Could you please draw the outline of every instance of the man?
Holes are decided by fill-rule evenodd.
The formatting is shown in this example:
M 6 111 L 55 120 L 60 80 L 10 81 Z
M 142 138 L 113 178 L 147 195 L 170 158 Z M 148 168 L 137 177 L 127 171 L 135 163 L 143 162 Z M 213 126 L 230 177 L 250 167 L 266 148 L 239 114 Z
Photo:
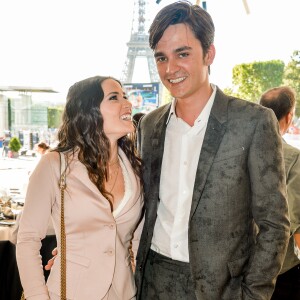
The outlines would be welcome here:
M 8 147 L 9 143 L 8 140 L 4 139 L 3 142 L 3 147 L 2 156 L 6 157 L 8 156 L 9 146 Z
M 273 113 L 259 105 L 224 95 L 220 89 L 209 82 L 209 69 L 215 58 L 214 35 L 214 24 L 209 14 L 198 6 L 185 2 L 176 2 L 165 7 L 156 16 L 150 28 L 150 45 L 154 52 L 160 79 L 174 97 L 173 102 L 145 116 L 139 126 L 139 148 L 144 164 L 145 204 L 145 221 L 137 257 L 136 280 L 139 300 L 195 300 L 270 299 L 274 288 L 275 279 L 279 272 L 285 255 L 289 233 L 289 226 L 281 140 L 278 130 L 278 123 Z
M 286 256 L 281 271 L 281 275 L 278 276 L 272 300 L 283 299 L 296 300 L 300 299 L 300 257 L 298 258 L 295 253 L 294 248 L 295 247 L 300 249 L 300 150 L 291 146 L 283 140 L 283 151 L 285 166 L 287 190 L 289 210 L 289 214 L 291 226 L 291 235 Z M 280 132 L 282 136 L 286 133 L 292 122 L 295 110 L 295 105 L 296 99 L 295 92 L 289 87 L 284 86 L 282 87 L 277 87 L 269 90 L 262 95 L 260 100 L 260 104 L 273 110 L 278 120 L 279 124 Z

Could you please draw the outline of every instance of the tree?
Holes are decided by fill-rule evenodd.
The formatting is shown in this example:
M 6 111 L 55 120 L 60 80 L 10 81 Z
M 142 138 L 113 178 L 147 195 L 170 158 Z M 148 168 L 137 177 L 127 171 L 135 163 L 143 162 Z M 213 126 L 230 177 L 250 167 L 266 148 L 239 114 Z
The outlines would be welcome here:
M 12 155 L 14 155 L 11 157 L 17 158 L 19 156 L 18 152 L 21 148 L 22 146 L 20 140 L 16 137 L 12 137 L 9 142 L 9 146 L 8 144 L 10 150 L 12 151 Z
M 18 152 L 21 148 L 22 147 L 20 141 L 17 137 L 12 137 L 9 142 L 9 146 L 10 150 L 14 152 Z
M 60 127 L 62 121 L 63 107 L 48 107 L 48 128 L 56 128 Z
M 284 62 L 280 60 L 270 60 L 272 61 L 247 63 L 236 65 L 233 69 L 233 77 L 232 79 L 233 83 L 232 94 L 244 99 L 249 100 L 253 102 L 258 102 L 260 95 L 267 90 L 273 87 L 282 85 L 283 78 L 284 72 Z
M 291 61 L 286 65 L 284 72 L 284 81 L 283 79 L 284 85 L 285 85 L 289 86 L 294 89 L 297 95 L 296 100 L 296 115 L 299 116 L 300 114 L 300 50 L 295 50 L 297 51 L 294 51 L 291 57 Z

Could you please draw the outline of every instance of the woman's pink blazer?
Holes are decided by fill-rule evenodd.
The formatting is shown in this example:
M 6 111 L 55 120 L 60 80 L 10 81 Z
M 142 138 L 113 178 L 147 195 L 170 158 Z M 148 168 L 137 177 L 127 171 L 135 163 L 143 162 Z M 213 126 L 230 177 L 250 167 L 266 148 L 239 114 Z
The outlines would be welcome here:
M 131 196 L 127 203 L 116 217 L 113 217 L 109 203 L 90 180 L 86 168 L 78 159 L 76 153 L 71 160 L 67 174 L 67 188 L 65 192 L 65 221 L 67 256 L 67 298 L 77 300 L 99 300 L 103 298 L 112 285 L 115 292 L 123 300 L 132 299 L 136 293 L 129 249 L 140 218 L 143 204 L 143 199 L 139 180 L 135 175 L 129 162 L 123 151 L 119 148 L 119 154 L 127 171 L 130 184 Z M 58 183 L 60 175 L 60 161 L 58 152 L 51 152 L 43 156 L 30 178 L 24 209 L 20 222 L 17 245 L 17 259 L 21 280 L 27 300 L 34 299 L 42 300 L 49 299 L 48 290 L 51 294 L 60 295 L 60 259 L 56 258 L 47 283 L 44 280 L 40 254 L 41 240 L 45 237 L 50 216 L 52 219 L 58 242 L 58 251 L 60 251 L 60 191 Z M 139 236 L 134 238 L 134 242 L 138 242 Z M 138 248 L 133 244 L 133 248 Z

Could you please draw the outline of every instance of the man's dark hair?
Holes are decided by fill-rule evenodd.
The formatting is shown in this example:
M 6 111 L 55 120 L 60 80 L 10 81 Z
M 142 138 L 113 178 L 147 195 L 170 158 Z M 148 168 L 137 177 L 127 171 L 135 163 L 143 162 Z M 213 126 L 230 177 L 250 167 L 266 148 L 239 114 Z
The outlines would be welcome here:
M 207 53 L 210 46 L 214 41 L 214 36 L 215 28 L 211 16 L 203 9 L 200 6 L 191 4 L 189 1 L 179 1 L 166 6 L 160 10 L 154 19 L 150 27 L 149 32 L 149 44 L 152 50 L 154 50 L 166 29 L 171 25 L 183 23 L 187 25 L 191 29 L 195 36 L 200 42 L 203 49 L 204 56 Z
M 295 91 L 291 88 L 287 86 L 284 86 L 280 87 L 276 87 L 269 90 L 262 94 L 261 98 L 260 99 L 260 104 L 273 110 L 278 120 L 280 120 L 288 114 L 294 108 L 296 99 Z

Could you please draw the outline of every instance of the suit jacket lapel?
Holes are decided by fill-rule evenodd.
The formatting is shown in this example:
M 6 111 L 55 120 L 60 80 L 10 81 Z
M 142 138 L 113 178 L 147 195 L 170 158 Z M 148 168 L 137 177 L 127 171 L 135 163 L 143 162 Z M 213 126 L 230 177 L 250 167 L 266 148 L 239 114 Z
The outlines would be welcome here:
M 166 124 L 170 109 L 171 105 L 167 105 L 161 112 L 159 116 L 158 115 L 157 120 L 153 125 L 153 130 L 151 138 L 152 149 L 151 158 L 151 167 L 150 184 L 148 188 L 149 192 L 149 199 L 146 201 L 153 201 L 153 205 L 149 205 L 149 209 L 148 213 L 156 215 L 158 201 L 159 195 L 159 190 L 161 170 L 162 162 L 164 147 L 164 143 L 166 131 Z
M 190 219 L 191 219 L 197 207 L 205 185 L 206 181 L 208 175 L 218 149 L 226 129 L 228 100 L 228 97 L 224 94 L 217 88 L 216 96 L 214 102 L 209 119 L 200 155 L 197 169 L 194 187 L 191 209 L 190 215 Z
M 73 161 L 72 172 L 74 177 L 75 177 L 81 182 L 89 189 L 94 193 L 97 198 L 99 197 L 103 199 L 105 199 L 104 197 L 99 191 L 95 185 L 95 184 L 92 183 L 88 175 L 87 169 L 86 168 L 79 160 L 77 154 L 74 155 Z

